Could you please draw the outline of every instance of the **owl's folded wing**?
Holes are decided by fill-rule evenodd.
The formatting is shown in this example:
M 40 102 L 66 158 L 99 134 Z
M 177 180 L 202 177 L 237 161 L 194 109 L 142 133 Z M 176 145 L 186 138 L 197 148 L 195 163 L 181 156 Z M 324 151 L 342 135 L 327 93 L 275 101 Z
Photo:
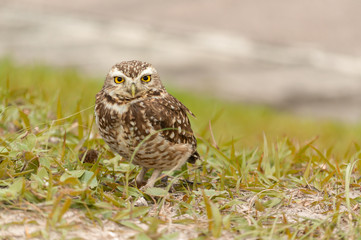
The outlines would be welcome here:
M 147 106 L 145 112 L 146 117 L 147 117 L 155 130 L 160 130 L 160 134 L 167 140 L 174 143 L 182 143 L 191 144 L 195 149 L 197 145 L 195 136 L 194 137 L 190 122 L 186 113 L 190 113 L 193 117 L 194 116 L 192 112 L 187 108 L 179 101 L 175 98 L 169 94 L 164 98 L 156 98 L 150 99 L 144 102 Z

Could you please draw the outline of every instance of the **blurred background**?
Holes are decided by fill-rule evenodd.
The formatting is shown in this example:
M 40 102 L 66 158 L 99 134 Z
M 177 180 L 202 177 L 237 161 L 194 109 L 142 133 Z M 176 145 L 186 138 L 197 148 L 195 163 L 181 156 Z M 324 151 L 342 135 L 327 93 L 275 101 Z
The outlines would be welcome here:
M 252 0 L 193 0 L 175 1 L 157 0 L 148 1 L 132 0 L 74 0 L 70 1 L 58 0 L 0 0 L 0 58 L 9 57 L 19 64 L 43 64 L 62 67 L 73 67 L 79 69 L 81 73 L 103 81 L 105 74 L 114 63 L 126 60 L 137 59 L 153 63 L 160 73 L 165 84 L 197 94 L 204 93 L 224 99 L 236 102 L 265 105 L 305 116 L 320 118 L 328 118 L 350 122 L 358 122 L 361 117 L 361 13 L 361 2 L 356 0 L 293 1 L 285 0 L 262 1 Z

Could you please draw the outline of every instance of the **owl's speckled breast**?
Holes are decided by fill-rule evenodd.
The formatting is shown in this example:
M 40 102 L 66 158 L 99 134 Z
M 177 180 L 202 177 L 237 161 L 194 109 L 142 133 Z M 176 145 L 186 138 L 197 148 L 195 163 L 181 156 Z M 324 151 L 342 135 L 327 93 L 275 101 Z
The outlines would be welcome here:
M 129 158 L 126 156 L 129 155 L 127 149 L 127 145 L 123 139 L 118 139 L 118 135 L 123 132 L 120 120 L 121 116 L 119 109 L 112 108 L 108 106 L 104 103 L 98 103 L 95 107 L 96 124 L 97 124 L 99 131 L 101 136 L 104 140 L 110 147 L 114 151 L 118 153 L 125 158 Z
M 148 168 L 155 168 L 165 170 L 171 169 L 185 163 L 192 153 L 192 144 L 175 144 L 168 141 L 157 131 L 153 129 L 149 120 L 145 118 L 145 106 L 143 102 L 137 102 L 135 103 L 130 103 L 120 107 L 102 103 L 96 105 L 96 120 L 102 137 L 112 150 L 116 152 L 124 158 L 138 165 Z M 134 159 L 131 159 L 135 150 Z

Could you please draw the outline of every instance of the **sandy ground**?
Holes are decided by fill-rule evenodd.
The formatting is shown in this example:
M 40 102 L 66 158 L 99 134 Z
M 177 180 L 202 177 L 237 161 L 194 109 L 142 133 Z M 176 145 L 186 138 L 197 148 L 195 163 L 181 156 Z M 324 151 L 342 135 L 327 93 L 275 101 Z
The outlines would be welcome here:
M 341 1 L 331 0 L 319 2 L 308 0 L 295 3 L 284 0 L 276 0 L 268 3 L 248 0 L 181 1 L 177 2 L 159 0 L 149 1 L 83 0 L 65 1 L 25 0 L 9 1 L 1 0 L 0 5 L 0 56 L 11 56 L 21 63 L 45 63 L 51 65 L 77 67 L 86 74 L 98 76 L 100 80 L 115 62 L 132 59 L 139 59 L 151 62 L 157 67 L 166 85 L 179 86 L 193 92 L 207 92 L 219 97 L 250 103 L 259 103 L 294 112 L 319 117 L 330 117 L 344 120 L 359 121 L 361 114 L 361 78 L 361 16 L 359 12 L 361 5 L 360 1 L 348 0 Z
M 40 239 L 84 239 L 93 240 L 102 238 L 107 239 L 131 239 L 138 235 L 140 232 L 110 220 L 100 219 L 101 224 L 86 217 L 84 211 L 73 209 L 68 210 L 59 222 L 53 228 L 48 219 L 51 209 L 38 206 L 30 207 L 27 211 L 2 209 L 0 212 L 0 239 L 29 239 L 31 238 Z M 248 221 L 250 225 L 254 224 L 253 220 L 266 216 L 271 216 L 279 219 L 280 224 L 287 222 L 292 223 L 307 224 L 307 220 L 331 221 L 336 213 L 341 214 L 347 212 L 346 206 L 342 205 L 337 209 L 332 199 L 341 193 L 337 190 L 328 192 L 330 199 L 324 200 L 324 192 L 318 192 L 302 189 L 290 189 L 285 191 L 286 197 L 277 205 L 263 211 L 257 211 L 254 205 L 257 195 L 244 192 L 244 199 L 239 199 L 241 203 L 234 205 L 230 210 L 234 212 L 234 216 L 240 216 Z M 167 202 L 156 216 L 164 222 L 158 226 L 157 234 L 169 234 L 178 233 L 177 239 L 194 239 L 202 235 L 207 230 L 207 218 L 205 213 L 196 217 L 187 215 L 177 216 L 177 207 Z M 123 220 L 133 224 L 145 232 L 149 229 L 147 225 L 136 218 Z M 233 239 L 243 231 L 239 232 L 223 230 L 221 239 Z M 173 223 L 174 219 L 192 219 L 196 218 L 198 222 L 196 225 L 192 224 L 179 224 Z M 151 208 L 148 215 L 151 217 L 156 215 L 157 206 L 150 204 Z M 350 226 L 348 222 L 344 220 L 344 224 L 339 225 L 336 230 L 345 230 Z M 350 198 L 354 198 L 360 195 L 360 190 L 358 189 L 350 192 Z M 360 210 L 359 204 L 356 204 L 351 211 L 355 214 Z M 197 206 L 201 205 L 201 199 L 197 199 Z M 264 201 L 270 200 L 267 196 Z M 177 197 L 182 197 L 180 193 Z

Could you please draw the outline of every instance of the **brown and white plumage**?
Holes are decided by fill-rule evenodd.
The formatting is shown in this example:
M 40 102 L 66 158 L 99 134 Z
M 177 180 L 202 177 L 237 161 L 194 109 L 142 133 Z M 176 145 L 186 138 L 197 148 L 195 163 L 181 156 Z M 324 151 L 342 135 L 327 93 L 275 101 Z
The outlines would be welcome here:
M 154 67 L 149 63 L 138 61 L 126 61 L 113 66 L 107 75 L 102 89 L 96 96 L 95 112 L 97 125 L 102 137 L 112 150 L 116 152 L 124 158 L 133 163 L 143 167 L 136 179 L 138 185 L 142 184 L 146 171 L 151 168 L 155 169 L 146 186 L 147 187 L 152 187 L 163 170 L 169 170 L 174 169 L 182 165 L 187 161 L 194 163 L 200 157 L 196 150 L 197 144 L 187 114 L 190 114 L 194 116 L 192 112 L 173 96 L 168 93 L 162 84 L 158 74 Z

